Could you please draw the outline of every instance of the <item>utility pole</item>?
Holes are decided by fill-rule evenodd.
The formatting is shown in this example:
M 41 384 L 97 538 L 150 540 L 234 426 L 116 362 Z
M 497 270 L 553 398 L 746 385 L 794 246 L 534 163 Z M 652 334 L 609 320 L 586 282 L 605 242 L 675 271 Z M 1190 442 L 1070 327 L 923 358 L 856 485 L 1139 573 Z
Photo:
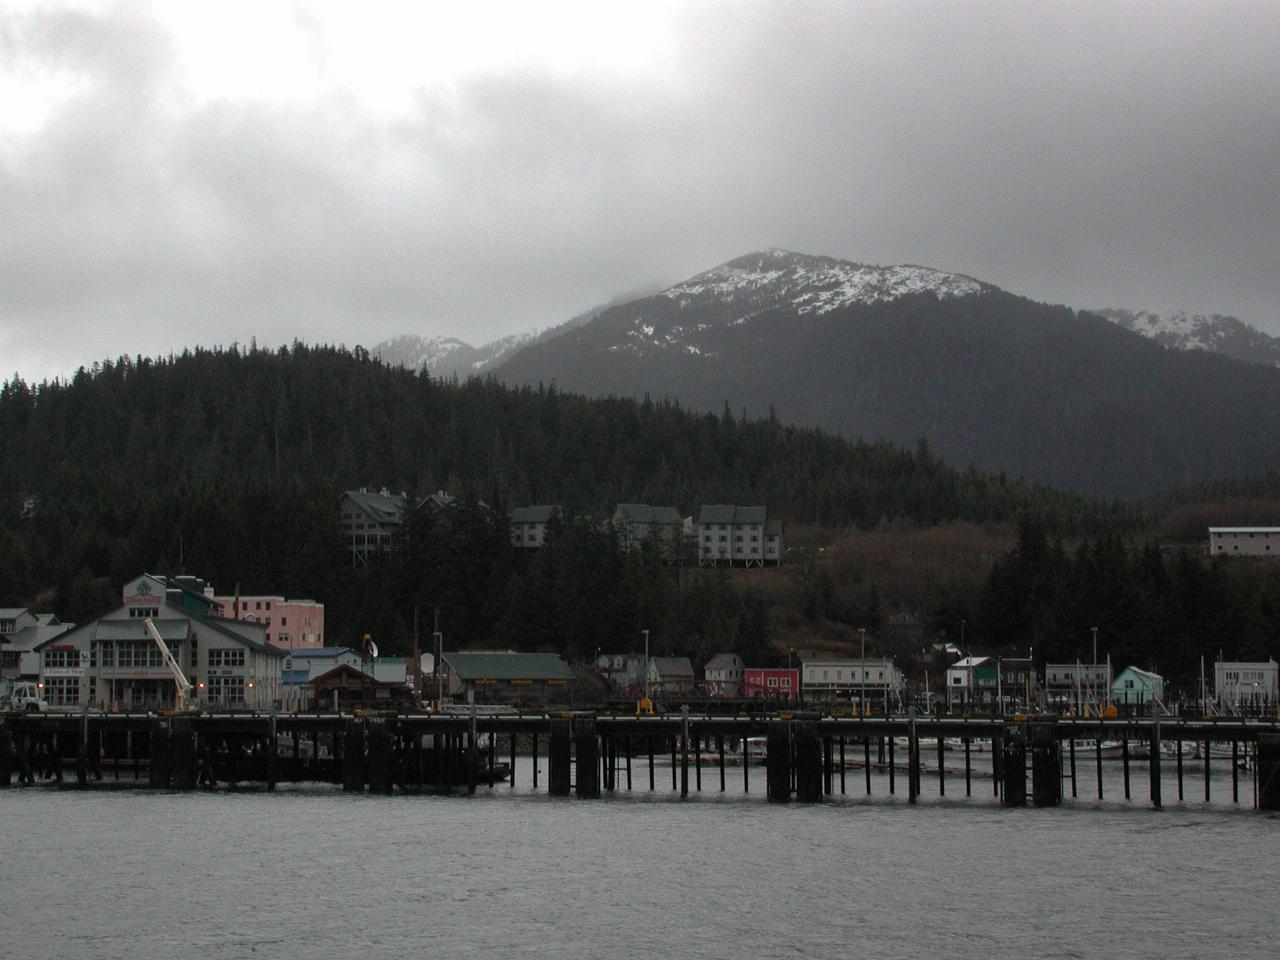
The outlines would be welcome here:
M 435 650 L 435 661 L 432 668 L 436 678 L 436 705 L 439 710 L 443 700 L 443 641 L 440 629 L 440 614 L 439 607 L 435 606 L 434 613 L 433 643 Z
M 866 669 L 865 646 L 865 638 L 866 632 L 865 628 L 859 627 L 860 643 L 860 676 L 861 684 L 859 708 L 859 716 L 865 716 L 866 708 Z
M 646 700 L 650 700 L 650 681 L 651 665 L 649 651 L 649 647 L 650 629 L 643 629 L 642 632 L 644 639 L 645 661 L 644 690 L 644 696 Z

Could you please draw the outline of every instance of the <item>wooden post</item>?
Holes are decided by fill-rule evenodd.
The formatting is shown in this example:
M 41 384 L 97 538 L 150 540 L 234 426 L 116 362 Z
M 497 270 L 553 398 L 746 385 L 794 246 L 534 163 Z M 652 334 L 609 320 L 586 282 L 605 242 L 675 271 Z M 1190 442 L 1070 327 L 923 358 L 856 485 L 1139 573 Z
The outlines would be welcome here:
M 689 790 L 689 721 L 686 707 L 686 713 L 682 721 L 680 740 L 680 792 L 682 799 L 687 798 Z
M 8 719 L 0 718 L 0 788 L 5 788 L 11 786 L 12 772 L 13 740 Z
M 791 750 L 789 726 L 788 721 L 774 720 L 769 723 L 767 738 L 767 796 L 770 801 L 779 802 L 786 802 L 790 800 L 791 792 Z
M 1007 730 L 1003 737 L 1001 761 L 1003 777 L 1003 804 L 1010 806 L 1020 806 L 1026 803 L 1026 743 L 1025 734 L 1020 730 Z
M 362 792 L 365 784 L 364 727 L 361 719 L 348 717 L 343 720 L 342 759 L 342 784 L 345 792 Z
M 863 736 L 864 754 L 864 768 L 865 792 L 867 796 L 871 796 L 871 767 L 870 744 L 870 738 Z
M 538 747 L 539 735 L 535 732 L 532 736 L 532 756 L 533 768 L 532 787 L 536 792 L 539 776 L 538 772 L 539 760 L 539 754 Z
M 1149 764 L 1150 768 L 1150 790 L 1153 807 L 1159 808 L 1162 806 L 1162 787 L 1161 754 L 1162 744 L 1159 720 L 1153 720 L 1152 729 Z
M 378 719 L 368 721 L 366 736 L 367 752 L 368 785 L 371 793 L 387 795 L 391 794 L 393 789 L 392 764 L 392 740 L 390 731 L 385 720 Z
M 742 739 L 743 775 L 743 781 L 744 793 L 749 793 L 749 768 L 750 764 L 749 745 L 749 737 L 744 735 Z
M 1232 742 L 1232 754 L 1231 758 L 1232 776 L 1232 801 L 1235 805 L 1239 803 L 1239 781 L 1238 774 L 1239 768 L 1238 745 L 1238 741 L 1233 733 Z
M 939 788 L 941 798 L 946 796 L 945 780 L 944 738 L 939 730 L 936 739 L 936 750 L 938 766 Z
M 1255 751 L 1255 766 L 1257 782 L 1257 808 L 1262 811 L 1280 811 L 1280 734 L 1259 734 Z
M 1128 739 L 1127 731 L 1122 737 L 1122 751 L 1123 773 L 1124 797 L 1126 801 L 1131 800 L 1129 739 Z
M 648 759 L 649 787 L 651 792 L 656 789 L 655 780 L 655 772 L 654 749 L 653 738 L 652 734 L 646 734 L 646 740 Z
M 600 788 L 598 766 L 598 748 L 596 732 L 596 721 L 594 716 L 579 716 L 573 720 L 573 732 L 576 757 L 576 796 L 583 798 L 595 798 L 600 796 Z
M 1183 742 L 1179 734 L 1179 738 L 1176 742 L 1176 768 L 1178 799 L 1181 802 L 1184 798 L 1183 769 Z
M 550 795 L 567 796 L 571 793 L 572 774 L 571 757 L 571 720 L 567 718 L 556 718 L 551 720 L 549 751 L 549 770 L 548 781 Z
M 895 740 L 891 735 L 883 739 L 887 742 L 887 756 L 889 779 L 889 791 L 890 795 L 895 795 L 896 787 Z
M 971 738 L 967 736 L 963 740 L 964 745 L 965 763 L 965 780 L 966 798 L 972 797 L 971 784 Z
M 718 733 L 716 737 L 716 741 L 719 763 L 720 792 L 725 792 L 726 785 L 725 754 L 724 734 Z
M 632 765 L 633 739 L 631 734 L 627 734 L 624 739 L 625 758 L 626 770 L 626 790 L 632 791 Z
M 510 786 L 514 788 L 516 784 L 516 761 L 517 749 L 516 749 L 517 735 L 513 730 L 509 735 L 510 763 L 509 769 L 510 779 Z
M 191 790 L 196 786 L 196 759 L 194 722 L 191 717 L 174 717 L 171 722 L 171 741 L 170 745 L 171 767 L 171 783 L 174 789 Z
M 908 801 L 913 804 L 917 802 L 920 792 L 920 766 L 921 760 L 919 739 L 916 728 L 916 723 L 914 718 L 909 721 L 908 730 Z
M 1056 729 L 1052 723 L 1036 724 L 1031 731 L 1032 765 L 1032 784 L 1033 802 L 1037 807 L 1056 806 L 1060 804 L 1062 797 L 1062 784 L 1061 751 Z
M 150 743 L 149 786 L 153 788 L 164 789 L 169 787 L 171 778 L 170 751 L 170 732 L 168 720 L 156 718 L 150 722 Z
M 1204 802 L 1209 804 L 1211 797 L 1210 781 L 1211 777 L 1211 747 L 1212 741 L 1207 737 L 1204 742 Z
M 693 738 L 693 754 L 696 785 L 696 789 L 699 793 L 702 787 L 701 766 L 701 749 L 702 737 L 699 735 Z
M 841 795 L 845 795 L 846 791 L 846 753 L 845 738 L 843 734 L 839 737 L 839 767 L 840 791 Z
M 811 721 L 795 721 L 792 726 L 792 748 L 796 776 L 795 781 L 797 798 L 804 802 L 819 802 L 823 794 L 822 745 L 816 731 L 816 725 Z
M 1073 799 L 1076 799 L 1078 795 L 1077 788 L 1077 772 L 1076 763 L 1074 734 L 1068 738 L 1069 756 L 1069 767 L 1071 782 L 1071 794 Z

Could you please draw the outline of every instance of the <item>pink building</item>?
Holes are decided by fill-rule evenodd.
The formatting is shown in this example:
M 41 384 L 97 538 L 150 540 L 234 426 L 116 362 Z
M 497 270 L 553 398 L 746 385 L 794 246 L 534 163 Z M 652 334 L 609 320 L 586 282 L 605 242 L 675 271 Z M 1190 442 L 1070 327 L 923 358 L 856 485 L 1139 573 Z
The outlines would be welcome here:
M 304 649 L 324 646 L 324 605 L 310 600 L 289 600 L 279 596 L 218 596 L 213 599 L 221 605 L 223 617 L 262 624 L 265 628 L 267 642 L 282 649 Z
M 799 669 L 775 668 L 746 668 L 743 681 L 743 696 L 750 698 L 767 698 L 789 700 L 799 699 L 800 688 Z

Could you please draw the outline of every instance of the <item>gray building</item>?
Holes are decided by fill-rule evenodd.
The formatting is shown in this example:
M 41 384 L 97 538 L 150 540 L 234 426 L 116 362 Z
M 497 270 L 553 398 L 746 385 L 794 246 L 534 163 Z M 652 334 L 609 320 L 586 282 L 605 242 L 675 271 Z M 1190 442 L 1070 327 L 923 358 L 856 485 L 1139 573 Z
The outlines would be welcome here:
M 721 653 L 712 657 L 704 666 L 704 686 L 708 695 L 717 697 L 736 698 L 741 696 L 745 677 L 745 664 L 741 657 L 734 653 Z
M 753 566 L 775 565 L 781 562 L 783 548 L 781 523 L 768 520 L 766 507 L 760 506 L 739 506 L 719 504 L 706 504 L 699 509 L 697 527 L 698 560 L 700 565 L 730 565 Z
M 53 614 L 36 614 L 25 608 L 0 608 L 0 691 L 14 680 L 37 680 L 39 673 L 39 655 L 36 648 L 44 642 L 73 628 L 75 624 L 63 624 Z
M 347 490 L 341 498 L 339 508 L 344 538 L 350 548 L 353 566 L 364 566 L 372 554 L 395 550 L 403 542 L 405 514 L 409 503 L 406 493 L 392 494 L 385 487 L 379 492 L 372 492 L 363 487 L 358 490 Z
M 510 514 L 511 542 L 518 549 L 538 549 L 546 543 L 547 526 L 553 516 L 561 513 L 558 505 L 532 505 L 513 509 Z
M 619 503 L 613 515 L 612 522 L 618 529 L 625 546 L 630 549 L 638 548 L 646 542 L 653 542 L 674 558 L 678 553 L 684 534 L 684 519 L 676 508 L 632 503 Z
M 1280 527 L 1209 527 L 1210 555 L 1265 557 L 1280 557 Z
M 176 684 L 144 622 L 150 617 L 192 688 L 193 699 L 205 709 L 268 709 L 280 701 L 284 651 L 268 644 L 262 625 L 217 617 L 217 603 L 194 580 L 142 575 L 124 586 L 121 606 L 49 639 L 35 648 L 40 656 L 39 675 L 50 705 L 90 705 L 110 710 L 168 709 L 175 705 Z

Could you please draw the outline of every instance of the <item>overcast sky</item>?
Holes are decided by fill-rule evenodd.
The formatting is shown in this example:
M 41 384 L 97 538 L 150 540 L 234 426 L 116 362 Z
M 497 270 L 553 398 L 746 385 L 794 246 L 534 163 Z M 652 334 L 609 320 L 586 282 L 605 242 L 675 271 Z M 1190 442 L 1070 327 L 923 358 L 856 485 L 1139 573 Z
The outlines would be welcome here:
M 750 250 L 773 246 L 876 263 L 912 262 L 967 273 L 1037 299 L 1074 305 L 1228 312 L 1280 335 L 1280 4 L 821 3 L 405 3 L 0 3 L 0 375 L 37 379 L 122 353 L 157 354 L 195 344 L 302 340 L 369 344 L 401 332 L 458 336 L 473 342 L 555 323 L 617 294 L 676 281 Z

